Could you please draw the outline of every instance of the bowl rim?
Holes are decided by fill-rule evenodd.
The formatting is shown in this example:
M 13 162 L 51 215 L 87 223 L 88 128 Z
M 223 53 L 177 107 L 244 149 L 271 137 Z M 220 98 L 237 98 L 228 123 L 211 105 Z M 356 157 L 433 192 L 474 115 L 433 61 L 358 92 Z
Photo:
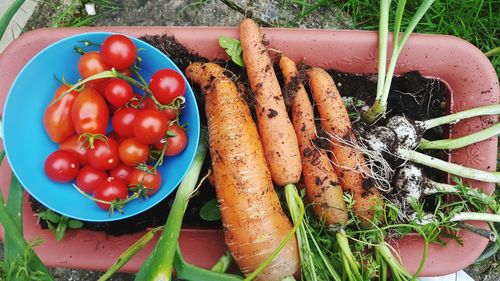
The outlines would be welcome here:
M 50 49 L 62 43 L 90 35 L 107 36 L 115 34 L 120 34 L 126 36 L 135 43 L 140 42 L 171 63 L 174 70 L 181 74 L 186 85 L 186 95 L 192 95 L 194 102 L 192 104 L 195 118 L 198 122 L 194 132 L 195 135 L 194 140 L 189 139 L 188 141 L 193 141 L 194 150 L 190 157 L 185 169 L 179 180 L 162 198 L 155 199 L 156 203 L 143 204 L 144 207 L 135 212 L 130 212 L 121 213 L 117 212 L 102 219 L 88 218 L 84 218 L 86 216 L 69 214 L 63 211 L 56 210 L 48 206 L 26 186 L 25 181 L 19 177 L 15 167 L 9 161 L 9 165 L 24 189 L 34 198 L 44 206 L 51 210 L 63 215 L 71 218 L 88 222 L 109 222 L 123 220 L 140 214 L 150 209 L 158 204 L 175 191 L 188 172 L 194 160 L 199 142 L 201 126 L 200 116 L 195 94 L 189 82 L 182 71 L 179 68 L 168 56 L 150 44 L 144 41 L 132 36 L 118 32 L 100 31 L 93 31 L 89 32 L 77 33 L 54 42 L 45 47 L 34 55 L 22 68 L 17 74 L 8 91 L 2 111 L 1 132 L 5 154 L 7 159 L 11 159 L 10 154 L 5 136 L 5 121 L 4 116 L 8 106 L 10 98 L 12 100 L 12 91 L 22 73 L 35 61 Z

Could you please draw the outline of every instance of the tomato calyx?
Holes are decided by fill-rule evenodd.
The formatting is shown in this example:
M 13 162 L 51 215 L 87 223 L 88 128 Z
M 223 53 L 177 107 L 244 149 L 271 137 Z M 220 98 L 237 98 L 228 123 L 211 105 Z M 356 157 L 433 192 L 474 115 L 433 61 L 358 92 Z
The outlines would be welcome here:
M 137 165 L 135 168 L 141 171 L 149 174 L 156 175 L 157 173 L 157 167 L 162 164 L 158 164 L 158 163 L 163 162 L 163 156 L 162 156 L 158 158 L 158 159 L 154 166 L 151 167 L 144 162 Z M 163 155 L 165 153 L 161 154 Z
M 129 191 L 133 192 L 134 195 L 137 194 L 138 198 L 149 199 L 148 193 L 150 193 L 154 191 L 154 189 L 146 187 L 144 184 L 143 180 L 140 180 L 142 181 L 138 184 L 130 184 L 129 187 Z
M 108 141 L 108 137 L 106 135 L 98 134 L 87 133 L 83 133 L 79 136 L 78 141 L 79 142 L 87 148 L 93 149 L 94 148 L 94 144 L 96 140 L 101 140 L 105 142 L 107 145 Z

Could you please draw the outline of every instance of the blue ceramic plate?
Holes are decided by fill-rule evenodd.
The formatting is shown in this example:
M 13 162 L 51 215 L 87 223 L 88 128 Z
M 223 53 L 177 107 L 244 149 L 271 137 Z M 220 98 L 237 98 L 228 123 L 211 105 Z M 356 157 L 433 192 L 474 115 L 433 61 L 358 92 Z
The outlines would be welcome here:
M 162 185 L 159 191 L 148 199 L 134 200 L 125 206 L 123 214 L 116 212 L 111 216 L 105 211 L 97 207 L 95 203 L 82 195 L 69 183 L 62 184 L 51 181 L 44 173 L 44 163 L 47 156 L 58 149 L 58 145 L 50 140 L 43 126 L 43 116 L 45 109 L 52 99 L 56 89 L 60 84 L 54 77 L 64 77 L 69 83 L 75 83 L 79 77 L 77 66 L 80 55 L 73 50 L 74 46 L 84 46 L 80 41 L 85 40 L 102 43 L 104 39 L 113 33 L 95 32 L 97 33 L 85 33 L 66 38 L 47 47 L 29 61 L 19 74 L 13 84 L 6 100 L 3 117 L 3 134 L 6 153 L 13 171 L 27 191 L 37 200 L 54 211 L 69 217 L 87 221 L 110 221 L 123 219 L 140 213 L 154 206 L 170 194 L 178 185 L 185 175 L 193 160 L 198 143 L 200 130 L 199 114 L 194 95 L 186 78 L 186 106 L 181 113 L 181 124 L 188 124 L 187 131 L 189 142 L 185 150 L 179 155 L 172 157 L 167 157 L 159 170 L 162 176 Z M 137 47 L 143 49 L 139 54 L 142 59 L 141 73 L 147 82 L 158 69 L 169 68 L 174 69 L 182 73 L 178 68 L 168 57 L 152 46 L 135 38 L 131 38 Z

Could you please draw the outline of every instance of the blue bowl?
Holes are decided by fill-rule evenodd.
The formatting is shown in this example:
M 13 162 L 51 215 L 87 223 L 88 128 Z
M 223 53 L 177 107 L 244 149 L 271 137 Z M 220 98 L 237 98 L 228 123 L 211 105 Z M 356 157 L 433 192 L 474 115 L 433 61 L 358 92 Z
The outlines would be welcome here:
M 199 113 L 194 95 L 189 83 L 185 77 L 186 87 L 186 105 L 181 114 L 181 124 L 188 124 L 187 134 L 189 139 L 186 149 L 179 155 L 166 158 L 159 170 L 162 176 L 162 185 L 157 193 L 153 195 L 148 199 L 134 200 L 126 205 L 123 214 L 116 212 L 112 215 L 101 209 L 92 201 L 81 194 L 69 183 L 62 184 L 51 181 L 44 173 L 44 163 L 47 156 L 58 149 L 58 145 L 50 140 L 43 126 L 43 116 L 45 109 L 52 99 L 56 89 L 61 84 L 53 77 L 64 78 L 71 83 L 75 83 L 79 77 L 77 66 L 80 56 L 73 50 L 73 46 L 82 46 L 81 40 L 86 40 L 102 43 L 105 38 L 114 33 L 97 32 L 95 33 L 85 33 L 69 37 L 52 44 L 33 57 L 21 71 L 12 85 L 6 101 L 3 116 L 3 131 L 5 151 L 13 171 L 27 191 L 37 200 L 50 209 L 66 216 L 80 220 L 100 222 L 118 220 L 133 216 L 149 209 L 164 199 L 176 188 L 187 172 L 194 158 L 199 139 L 200 129 Z M 147 82 L 155 71 L 160 69 L 169 68 L 182 72 L 167 56 L 152 46 L 140 40 L 131 37 L 136 46 L 143 49 L 139 54 L 143 61 L 141 67 L 141 73 Z

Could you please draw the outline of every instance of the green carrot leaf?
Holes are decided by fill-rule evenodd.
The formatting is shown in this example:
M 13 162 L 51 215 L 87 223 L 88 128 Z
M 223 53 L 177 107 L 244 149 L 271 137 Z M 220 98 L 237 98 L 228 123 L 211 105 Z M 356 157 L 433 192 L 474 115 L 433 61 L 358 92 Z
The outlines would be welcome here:
M 226 53 L 230 56 L 232 61 L 243 68 L 245 65 L 242 54 L 242 50 L 241 45 L 239 40 L 229 37 L 224 36 L 220 36 L 219 39 L 219 45 L 223 48 L 225 49 Z
M 219 208 L 217 199 L 214 199 L 207 201 L 201 208 L 199 212 L 201 218 L 205 220 L 206 221 L 217 221 L 221 219 L 220 210 Z

